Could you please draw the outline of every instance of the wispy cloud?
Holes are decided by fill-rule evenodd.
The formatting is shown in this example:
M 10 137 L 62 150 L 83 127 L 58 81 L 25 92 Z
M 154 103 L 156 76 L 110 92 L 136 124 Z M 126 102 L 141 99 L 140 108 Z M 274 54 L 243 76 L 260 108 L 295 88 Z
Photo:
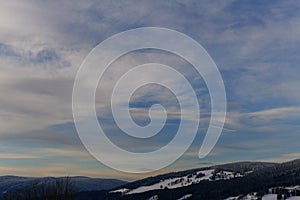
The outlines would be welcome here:
M 48 0 L 41 2 L 35 1 L 25 2 L 0 0 L 0 65 L 1 69 L 0 80 L 0 141 L 17 144 L 28 142 L 33 149 L 41 143 L 56 146 L 63 150 L 57 151 L 46 149 L 39 155 L 33 152 L 24 154 L 13 152 L 1 152 L 0 157 L 4 159 L 40 158 L 46 155 L 66 155 L 73 158 L 73 154 L 66 149 L 73 144 L 77 154 L 83 150 L 72 122 L 71 98 L 72 86 L 76 72 L 87 53 L 98 43 L 113 34 L 132 28 L 144 26 L 161 26 L 181 31 L 194 38 L 206 48 L 217 64 L 223 77 L 227 93 L 229 108 L 224 131 L 215 151 L 208 162 L 239 158 L 260 159 L 263 153 L 266 159 L 273 159 L 277 156 L 286 159 L 296 158 L 298 154 L 285 154 L 281 152 L 296 152 L 299 129 L 299 110 L 300 94 L 298 89 L 300 68 L 298 66 L 299 60 L 300 26 L 299 3 L 291 1 L 262 2 L 226 1 L 219 2 L 205 1 L 104 1 L 98 2 L 90 0 L 75 3 L 70 0 L 61 2 Z M 186 70 L 190 67 L 184 60 L 159 52 L 136 52 L 123 57 L 111 67 L 110 75 L 103 83 L 103 89 L 111 89 L 116 77 L 131 67 L 145 62 L 154 61 L 171 65 L 186 75 L 195 84 L 200 103 L 202 120 L 199 136 L 194 145 L 199 145 L 210 116 L 210 101 L 203 79 L 193 79 L 193 70 Z M 153 88 L 149 87 L 142 90 L 132 99 L 131 110 L 137 119 L 146 119 L 148 115 L 147 109 L 138 103 L 151 99 L 149 95 Z M 109 98 L 109 94 L 98 92 L 96 98 L 96 104 L 99 117 L 105 119 L 109 118 L 108 106 L 102 102 L 104 98 Z M 167 104 L 175 119 L 180 115 L 169 93 L 161 92 L 158 100 Z M 96 175 L 98 171 L 90 168 L 77 163 L 68 169 L 74 173 Z M 54 159 L 49 174 L 63 174 L 64 165 L 54 165 L 60 161 Z M 0 172 L 21 174 L 26 171 L 12 166 L 0 168 Z M 43 175 L 47 168 L 39 168 L 27 167 L 28 175 Z M 282 141 L 291 143 L 288 147 L 280 146 Z M 199 149 L 191 147 L 193 155 Z M 108 129 L 113 130 L 111 124 L 107 124 Z M 199 162 L 190 160 L 186 163 L 197 163 Z M 190 166 L 181 162 L 183 167 Z M 122 141 L 125 145 L 129 141 Z M 274 149 L 274 145 L 279 145 Z

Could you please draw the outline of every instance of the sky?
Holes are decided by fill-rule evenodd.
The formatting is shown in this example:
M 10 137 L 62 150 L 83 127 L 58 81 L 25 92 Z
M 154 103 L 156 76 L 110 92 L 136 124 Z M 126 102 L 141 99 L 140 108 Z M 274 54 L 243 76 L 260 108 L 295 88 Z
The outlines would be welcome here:
M 0 171 L 0 175 L 11 174 L 25 176 L 69 176 L 80 175 L 94 177 L 111 177 L 129 180 L 170 171 L 175 171 L 229 162 L 250 160 L 255 161 L 282 162 L 300 157 L 299 141 L 300 137 L 300 68 L 299 64 L 300 42 L 300 4 L 297 0 L 273 1 L 252 1 L 240 0 L 212 1 L 206 0 L 126 1 L 93 0 L 79 1 L 66 0 L 62 1 L 31 1 L 0 0 Z M 224 82 L 227 98 L 227 117 L 221 137 L 211 153 L 203 159 L 199 159 L 197 155 L 206 129 L 209 116 L 210 101 L 204 81 L 191 78 L 196 89 L 203 119 L 193 144 L 181 158 L 168 167 L 150 174 L 132 174 L 119 172 L 109 168 L 99 162 L 89 154 L 82 144 L 76 131 L 72 114 L 72 91 L 76 73 L 84 59 L 95 46 L 114 34 L 134 28 L 147 26 L 169 28 L 186 34 L 202 45 L 210 55 L 218 67 Z M 120 146 L 133 147 L 133 151 L 143 151 L 160 147 L 172 139 L 172 132 L 178 125 L 177 119 L 173 120 L 170 126 L 165 128 L 159 141 L 144 143 L 140 140 L 130 141 L 124 140 L 110 119 L 106 120 L 105 94 L 100 86 L 95 98 L 98 117 L 104 123 L 112 141 Z M 158 101 L 176 113 L 176 101 L 170 92 L 156 85 L 151 85 L 133 95 L 130 106 L 135 120 L 138 124 L 147 124 L 147 107 Z M 154 61 L 171 65 L 189 77 L 193 72 L 186 61 L 164 52 L 150 50 L 129 53 L 114 63 L 109 73 L 119 73 L 127 67 L 147 61 Z M 114 80 L 108 78 L 103 84 L 104 89 L 111 87 Z M 156 91 L 154 96 L 150 91 Z

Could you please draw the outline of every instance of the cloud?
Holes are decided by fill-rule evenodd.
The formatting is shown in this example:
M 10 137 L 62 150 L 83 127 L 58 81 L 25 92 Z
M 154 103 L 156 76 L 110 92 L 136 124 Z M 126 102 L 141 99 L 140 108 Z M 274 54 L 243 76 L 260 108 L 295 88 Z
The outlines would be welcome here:
M 37 158 L 36 156 L 30 155 L 13 154 L 11 154 L 1 153 L 0 155 L 0 159 L 30 159 Z
M 299 119 L 300 117 L 300 107 L 283 107 L 279 108 L 276 108 L 258 111 L 256 112 L 248 113 L 248 116 L 252 118 L 256 118 L 259 121 L 263 121 L 264 125 L 265 124 L 268 122 L 270 122 L 276 120 L 284 121 L 288 119 L 290 120 L 293 119 Z
M 300 155 L 300 153 L 296 152 L 294 153 L 288 153 L 282 154 L 276 157 L 263 159 L 260 161 L 269 162 L 274 162 L 281 163 L 297 159 L 299 159 Z
M 0 46 L 0 56 L 13 57 L 17 57 L 19 56 L 17 52 L 15 52 L 13 48 L 8 45 L 1 43 Z
M 30 77 L 32 74 L 37 75 L 34 70 L 20 69 L 16 75 L 13 70 L 4 70 L 0 77 L 4 77 L 1 82 L 0 90 L 3 95 L 1 95 L 1 105 L 0 118 L 3 124 L 1 128 L 1 134 L 8 132 L 25 132 L 31 130 L 35 130 L 52 124 L 66 122 L 72 120 L 71 113 L 71 107 L 70 103 L 71 99 L 72 81 L 65 78 L 51 78 L 47 75 L 42 77 Z M 24 71 L 24 73 L 20 75 L 20 71 Z M 25 73 L 29 76 L 24 77 Z
M 206 48 L 217 64 L 224 79 L 228 99 L 230 104 L 224 132 L 219 143 L 227 156 L 233 156 L 231 151 L 239 151 L 242 158 L 245 151 L 252 152 L 256 149 L 268 148 L 280 155 L 280 146 L 277 152 L 270 147 L 279 144 L 285 133 L 296 142 L 299 128 L 299 107 L 300 95 L 298 87 L 299 83 L 299 51 L 300 25 L 299 4 L 291 1 L 261 2 L 250 3 L 235 1 L 214 2 L 210 1 L 114 1 L 104 1 L 98 2 L 90 0 L 75 3 L 70 0 L 61 2 L 48 0 L 41 2 L 37 1 L 23 2 L 14 0 L 8 1 L 0 0 L 0 65 L 1 69 L 0 80 L 0 141 L 23 142 L 27 138 L 34 146 L 38 140 L 45 144 L 63 147 L 73 144 L 79 149 L 80 144 L 72 123 L 71 93 L 75 75 L 86 54 L 97 44 L 113 34 L 132 28 L 144 26 L 162 26 L 181 31 L 194 38 Z M 132 66 L 143 62 L 154 61 L 171 65 L 189 77 L 195 85 L 201 108 L 203 131 L 209 119 L 210 104 L 207 90 L 202 80 L 193 78 L 194 72 L 188 69 L 188 65 L 181 60 L 160 52 L 136 52 L 120 59 L 103 84 L 103 89 L 110 89 L 114 79 Z M 135 112 L 137 118 L 146 118 L 148 114 L 147 110 L 137 104 L 149 98 L 149 93 L 153 88 L 144 89 L 135 97 L 131 110 Z M 95 100 L 100 118 L 107 118 L 108 105 L 102 103 L 104 98 L 109 98 L 109 94 L 99 92 Z M 27 155 L 8 153 L 1 154 L 3 158 L 36 157 L 33 152 Z M 171 97 L 166 93 L 160 93 L 159 100 L 171 104 Z M 78 168 L 71 169 L 83 173 L 90 173 L 85 169 Z M 49 154 L 63 154 L 65 153 L 49 151 Z M 174 117 L 178 116 L 177 110 L 172 110 Z M 64 165 L 51 167 L 63 169 Z M 16 168 L 14 173 L 22 173 Z M 44 169 L 38 170 L 42 175 Z M 3 168 L 2 172 L 10 172 Z M 262 147 L 261 140 L 266 145 Z M 271 153 L 265 153 L 272 158 Z M 99 173 L 94 170 L 93 175 Z M 34 168 L 30 173 L 34 174 Z

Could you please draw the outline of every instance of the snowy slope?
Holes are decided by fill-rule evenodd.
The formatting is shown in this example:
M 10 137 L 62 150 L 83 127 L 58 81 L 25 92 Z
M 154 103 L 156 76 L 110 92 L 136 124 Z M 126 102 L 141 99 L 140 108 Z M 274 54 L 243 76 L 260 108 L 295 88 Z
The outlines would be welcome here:
M 287 193 L 291 194 L 283 198 L 289 200 L 300 200 L 300 196 L 294 196 L 292 194 L 296 195 L 295 194 L 295 191 L 299 191 L 300 190 L 300 186 L 298 184 L 297 186 L 293 186 L 287 187 L 281 186 L 273 188 L 269 188 L 269 194 L 266 194 L 262 196 L 262 200 L 277 200 L 277 196 L 278 192 L 276 194 L 277 189 L 281 189 L 285 191 L 286 192 L 281 192 L 281 194 Z M 253 193 L 245 195 L 246 196 L 241 195 L 233 197 L 229 197 L 224 200 L 241 200 L 239 199 L 246 200 L 252 200 L 259 199 L 257 195 L 257 192 L 253 192 Z
M 171 189 L 181 187 L 190 185 L 194 183 L 198 183 L 202 180 L 209 180 L 209 179 L 211 175 L 214 170 L 208 170 L 204 171 L 200 171 L 196 174 L 203 173 L 205 174 L 205 176 L 200 178 L 196 178 L 196 175 L 195 175 L 190 178 L 188 178 L 189 175 L 187 176 L 175 178 L 171 178 L 166 180 L 160 180 L 162 181 L 153 185 L 147 186 L 143 186 L 135 189 L 128 192 L 126 193 L 128 194 L 141 193 L 147 191 L 161 189 L 167 188 Z
M 231 179 L 237 177 L 241 177 L 242 175 L 238 173 L 234 173 L 229 171 L 220 171 L 216 172 L 215 169 L 208 169 L 206 170 L 200 170 L 184 176 L 174 178 L 170 178 L 163 180 L 161 180 L 153 184 L 144 186 L 141 186 L 134 189 L 123 188 L 116 190 L 111 191 L 111 193 L 120 193 L 129 195 L 132 194 L 141 193 L 153 190 L 167 189 L 165 188 L 172 189 L 181 187 L 185 187 L 190 185 L 199 183 L 201 181 L 206 180 L 211 181 L 222 180 L 226 180 Z

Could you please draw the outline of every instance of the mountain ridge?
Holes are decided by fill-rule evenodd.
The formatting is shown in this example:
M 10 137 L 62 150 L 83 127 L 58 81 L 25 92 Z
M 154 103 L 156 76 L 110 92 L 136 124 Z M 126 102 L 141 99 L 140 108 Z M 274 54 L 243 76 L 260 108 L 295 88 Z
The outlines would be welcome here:
M 86 191 L 101 190 L 105 190 L 112 189 L 120 185 L 128 183 L 122 180 L 103 178 L 91 178 L 83 176 L 65 177 L 28 177 L 9 175 L 0 176 L 0 199 L 4 199 L 8 196 L 14 196 L 14 194 L 24 194 L 29 192 L 27 191 L 34 190 L 39 191 L 38 194 L 42 191 L 48 190 L 58 185 L 67 189 L 67 187 L 71 189 L 75 193 Z M 70 186 L 66 186 L 67 183 Z
M 273 188 L 279 187 L 276 191 L 285 191 L 283 187 L 300 185 L 300 158 L 282 163 L 260 162 L 243 161 L 241 162 L 228 163 L 212 166 L 185 170 L 157 175 L 130 182 L 127 182 L 115 179 L 99 178 L 93 178 L 82 176 L 68 177 L 73 186 L 79 185 L 72 197 L 77 200 L 86 199 L 116 200 L 153 199 L 173 200 L 174 199 L 210 199 L 214 200 L 221 199 L 236 199 L 247 196 L 256 195 L 254 199 L 258 199 L 267 194 L 269 190 L 275 191 Z M 28 180 L 30 184 L 37 183 L 34 181 L 46 182 L 50 180 L 58 180 L 65 177 L 20 177 L 12 175 L 5 176 L 0 176 L 0 194 L 4 192 L 3 188 L 5 184 L 4 180 L 8 180 L 17 179 L 14 184 L 12 181 L 10 184 L 5 186 L 15 189 L 22 186 Z
M 102 191 L 98 193 L 95 191 L 92 193 L 84 192 L 78 194 L 77 199 L 84 199 L 88 197 L 90 199 L 125 199 L 123 200 L 140 199 L 178 199 L 184 197 L 188 199 L 223 199 L 232 196 L 246 195 L 255 191 L 259 195 L 265 194 L 269 188 L 279 186 L 287 186 L 300 184 L 300 159 L 295 160 L 283 163 L 257 162 L 253 162 L 247 161 L 231 163 L 202 168 L 188 169 L 190 170 L 169 173 L 147 178 L 129 183 L 121 186 L 112 191 Z M 170 188 L 154 188 L 155 184 L 165 183 L 166 179 L 172 184 L 181 180 L 182 187 Z M 195 178 L 198 175 L 194 172 L 200 173 L 210 169 L 214 170 L 212 177 L 198 178 L 202 181 L 197 182 Z M 187 176 L 190 176 L 190 180 L 194 181 L 194 183 L 186 184 Z M 133 193 L 132 191 L 138 191 L 137 193 Z M 230 173 L 225 170 L 231 170 Z

